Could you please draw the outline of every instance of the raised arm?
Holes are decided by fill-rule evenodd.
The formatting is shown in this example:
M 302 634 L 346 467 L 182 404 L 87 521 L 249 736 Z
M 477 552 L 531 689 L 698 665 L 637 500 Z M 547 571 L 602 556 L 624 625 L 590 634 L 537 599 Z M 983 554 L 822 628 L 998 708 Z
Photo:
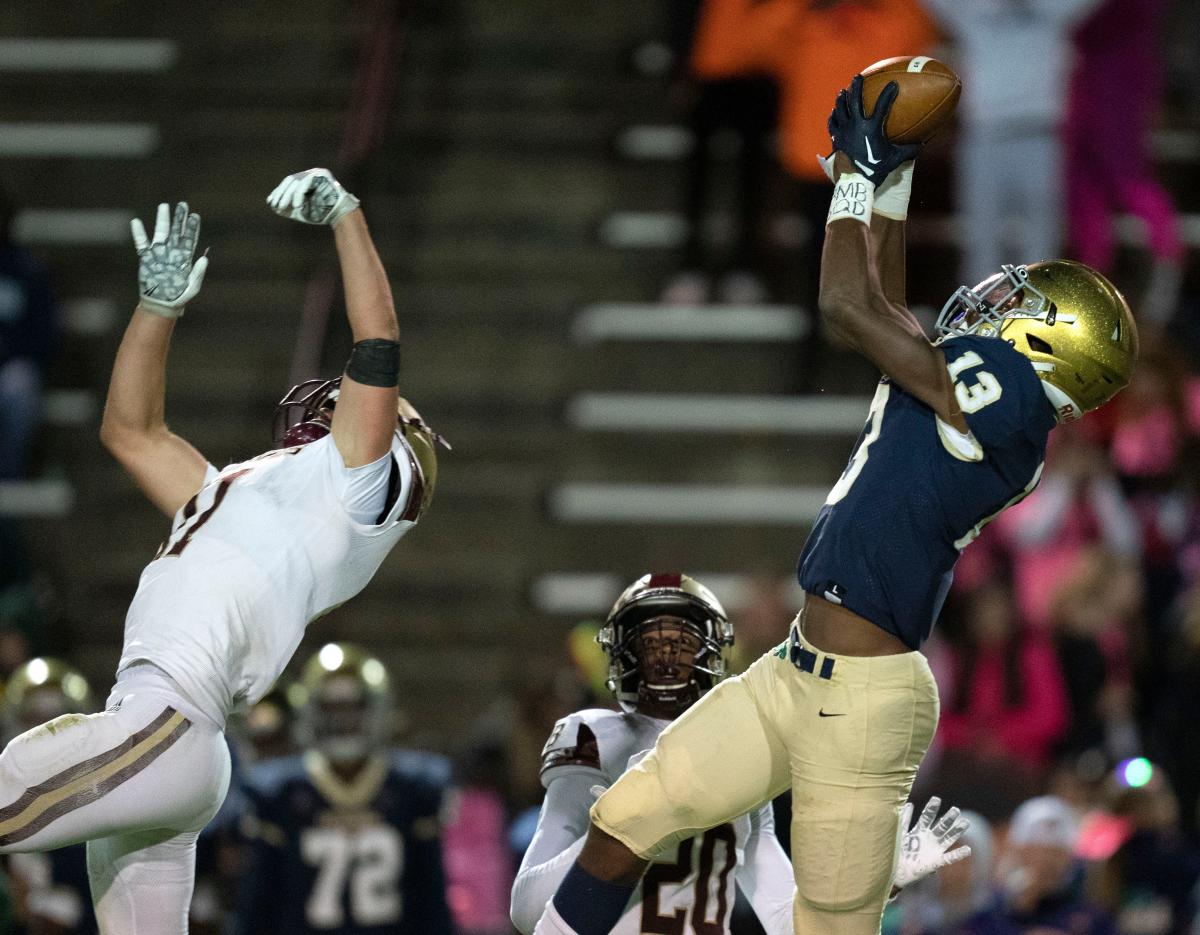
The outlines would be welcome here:
M 332 422 L 332 436 L 347 468 L 357 467 L 374 462 L 390 451 L 397 424 L 399 357 L 399 330 L 390 286 L 356 197 L 346 192 L 326 169 L 313 169 L 287 177 L 267 200 L 278 214 L 307 223 L 332 226 L 342 275 L 347 315 L 355 344 L 342 380 L 341 389 Z
M 884 89 L 871 116 L 864 115 L 861 76 L 856 76 L 850 90 L 841 93 L 829 123 L 835 151 L 833 163 L 834 189 L 822 258 L 819 309 L 826 331 L 833 340 L 866 356 L 887 376 L 935 410 L 946 421 L 961 431 L 967 431 L 942 354 L 929 343 L 918 323 L 903 304 L 904 285 L 903 242 L 904 220 L 874 216 L 876 186 L 916 155 L 916 146 L 897 146 L 888 141 L 882 127 L 897 93 L 894 82 Z M 882 275 L 876 251 L 885 258 L 886 280 Z M 880 187 L 880 201 L 887 189 Z
M 186 203 L 178 204 L 172 220 L 166 203 L 159 204 L 153 240 L 149 240 L 139 219 L 131 223 L 139 260 L 140 300 L 122 339 L 113 368 L 100 433 L 101 440 L 155 506 L 172 516 L 202 485 L 207 465 L 205 458 L 187 442 L 170 431 L 165 422 L 164 407 L 167 356 L 176 319 L 182 315 L 187 302 L 198 293 L 208 263 L 205 256 L 192 265 L 200 227 L 200 215 L 189 213 Z

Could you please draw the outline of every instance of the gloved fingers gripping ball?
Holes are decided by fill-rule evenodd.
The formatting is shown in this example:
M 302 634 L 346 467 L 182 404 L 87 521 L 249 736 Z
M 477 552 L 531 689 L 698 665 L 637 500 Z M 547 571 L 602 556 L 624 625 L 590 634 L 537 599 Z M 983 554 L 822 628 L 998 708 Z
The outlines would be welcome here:
M 880 93 L 872 112 L 868 115 L 865 110 L 862 93 L 863 77 L 856 74 L 849 89 L 840 92 L 828 122 L 828 126 L 834 151 L 840 151 L 848 156 L 866 180 L 878 187 L 896 168 L 916 157 L 919 151 L 919 145 L 893 143 L 888 139 L 884 125 L 899 92 L 899 85 L 891 80 Z

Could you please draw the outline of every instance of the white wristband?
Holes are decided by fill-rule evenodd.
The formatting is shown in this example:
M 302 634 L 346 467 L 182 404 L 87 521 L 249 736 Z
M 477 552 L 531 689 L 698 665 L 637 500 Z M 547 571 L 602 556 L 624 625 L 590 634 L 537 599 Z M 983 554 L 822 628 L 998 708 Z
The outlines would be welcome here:
M 906 220 L 912 185 L 912 179 L 916 160 L 909 160 L 894 170 L 876 190 L 873 210 L 877 214 L 896 220 Z
M 853 219 L 869 226 L 874 199 L 874 185 L 859 173 L 844 174 L 835 182 L 833 195 L 826 224 L 845 218 Z

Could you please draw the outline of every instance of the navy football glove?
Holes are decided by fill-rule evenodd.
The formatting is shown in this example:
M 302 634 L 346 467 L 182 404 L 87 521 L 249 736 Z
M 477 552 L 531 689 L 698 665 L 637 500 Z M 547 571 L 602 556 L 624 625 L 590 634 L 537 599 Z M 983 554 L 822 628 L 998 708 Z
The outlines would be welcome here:
M 891 172 L 903 163 L 915 158 L 919 151 L 919 144 L 896 144 L 888 140 L 884 127 L 889 112 L 899 92 L 899 85 L 894 81 L 889 82 L 880 93 L 871 116 L 866 116 L 862 93 L 863 77 L 856 74 L 849 89 L 840 91 L 828 122 L 828 126 L 834 150 L 845 153 L 865 177 L 877 186 L 883 182 Z

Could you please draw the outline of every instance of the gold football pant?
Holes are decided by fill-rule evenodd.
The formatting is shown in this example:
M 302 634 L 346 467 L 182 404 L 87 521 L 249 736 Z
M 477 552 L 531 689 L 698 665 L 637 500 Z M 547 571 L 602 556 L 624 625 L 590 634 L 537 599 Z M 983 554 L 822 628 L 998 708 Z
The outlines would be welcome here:
M 791 787 L 793 810 L 791 845 L 797 892 L 793 909 L 796 935 L 871 935 L 878 932 L 895 865 L 899 814 L 934 732 L 938 716 L 937 689 L 925 658 L 918 652 L 880 657 L 833 657 L 806 645 L 794 627 L 789 641 L 760 659 L 741 675 L 722 682 L 661 734 L 653 751 L 610 788 L 592 807 L 592 822 L 642 857 L 652 857 L 658 848 L 742 815 Z

